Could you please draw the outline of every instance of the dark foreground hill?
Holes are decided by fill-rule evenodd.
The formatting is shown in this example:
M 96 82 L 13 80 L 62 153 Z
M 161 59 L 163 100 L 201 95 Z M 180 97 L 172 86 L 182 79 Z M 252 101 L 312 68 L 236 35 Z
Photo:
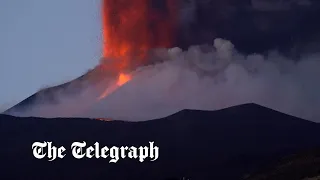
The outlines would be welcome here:
M 120 121 L 113 121 L 107 122 L 88 119 L 65 119 L 19 118 L 0 114 L 0 138 L 2 144 L 0 149 L 1 179 L 110 179 L 114 180 L 119 179 L 164 179 L 172 177 L 187 177 L 193 180 L 206 179 L 233 180 L 242 179 L 251 174 L 250 178 L 259 179 L 260 170 L 270 166 L 283 158 L 294 153 L 320 147 L 320 125 L 316 123 L 289 116 L 254 104 L 248 104 L 213 112 L 185 110 L 165 118 L 149 121 L 132 123 Z M 135 159 L 129 160 L 121 159 L 115 164 L 109 163 L 109 159 L 75 159 L 72 155 L 70 145 L 76 141 L 82 142 L 86 141 L 90 146 L 97 142 L 102 146 L 141 146 L 148 145 L 148 141 L 153 141 L 159 148 L 159 159 L 153 162 L 147 160 L 142 163 Z M 38 160 L 32 156 L 32 143 L 36 141 L 51 141 L 57 146 L 63 146 L 67 149 L 65 158 L 50 162 L 46 159 Z M 299 178 L 309 176 L 308 171 L 302 166 L 299 172 L 294 169 L 289 174 L 296 173 Z M 264 174 L 268 174 L 273 170 L 269 168 Z M 315 169 L 312 173 L 320 171 L 314 164 Z M 317 163 L 311 159 L 310 163 Z
M 263 170 L 250 175 L 245 180 L 280 180 L 287 179 L 294 180 L 292 179 L 311 180 L 320 180 L 320 148 L 315 149 L 288 156 L 281 159 L 277 164 L 273 164 Z

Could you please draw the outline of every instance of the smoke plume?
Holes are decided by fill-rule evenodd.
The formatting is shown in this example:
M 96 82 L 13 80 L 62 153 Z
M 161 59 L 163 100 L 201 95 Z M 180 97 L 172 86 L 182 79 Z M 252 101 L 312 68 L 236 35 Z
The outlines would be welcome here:
M 179 48 L 165 49 L 158 49 L 153 57 L 149 57 L 150 61 L 157 59 L 157 63 L 140 67 L 130 72 L 131 80 L 121 86 L 117 86 L 116 82 L 117 78 L 113 76 L 108 76 L 94 85 L 89 81 L 84 81 L 83 90 L 79 95 L 68 96 L 64 91 L 53 93 L 54 98 L 59 100 L 53 104 L 38 97 L 38 104 L 23 112 L 11 112 L 11 114 L 20 116 L 67 117 L 107 118 L 134 121 L 147 120 L 166 116 L 183 109 L 215 110 L 246 103 L 256 103 L 298 117 L 320 122 L 320 85 L 317 78 L 320 77 L 320 67 L 319 54 L 311 54 L 304 57 L 299 61 L 293 61 L 275 52 L 270 52 L 266 57 L 255 53 L 248 56 L 238 53 L 231 42 L 221 39 L 215 39 L 212 46 L 192 46 L 187 51 L 183 51 Z M 97 97 L 107 88 L 110 93 L 104 98 L 98 101 Z M 75 87 L 69 86 L 69 89 Z

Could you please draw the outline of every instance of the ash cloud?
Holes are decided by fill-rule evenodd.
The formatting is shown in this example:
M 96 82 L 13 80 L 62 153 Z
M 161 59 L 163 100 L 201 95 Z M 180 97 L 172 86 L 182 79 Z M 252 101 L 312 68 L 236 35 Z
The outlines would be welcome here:
M 186 52 L 178 48 L 157 50 L 157 56 L 150 59 L 157 59 L 158 63 L 141 67 L 131 72 L 132 80 L 120 87 L 115 88 L 116 77 L 109 76 L 95 84 L 87 80 L 80 93 L 70 96 L 63 92 L 54 92 L 54 97 L 59 100 L 53 104 L 39 97 L 36 104 L 24 111 L 11 111 L 10 114 L 20 116 L 67 117 L 111 118 L 132 121 L 140 121 L 163 117 L 184 109 L 215 110 L 246 103 L 256 103 L 287 114 L 314 121 L 320 122 L 320 84 L 318 80 L 320 76 L 320 68 L 319 54 L 312 54 L 306 55 L 298 61 L 293 61 L 274 51 L 265 56 L 257 54 L 243 55 L 239 53 L 231 42 L 221 39 L 215 39 L 212 46 L 192 46 Z M 105 98 L 99 101 L 97 97 L 108 87 L 111 93 Z

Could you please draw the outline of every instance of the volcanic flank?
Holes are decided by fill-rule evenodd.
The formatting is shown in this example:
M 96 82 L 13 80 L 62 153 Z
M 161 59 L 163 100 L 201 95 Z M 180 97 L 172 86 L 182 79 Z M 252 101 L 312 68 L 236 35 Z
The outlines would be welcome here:
M 185 52 L 178 48 L 158 51 L 161 56 L 157 56 L 157 61 L 162 58 L 162 62 L 154 65 L 144 66 L 123 75 L 108 75 L 108 71 L 97 68 L 80 78 L 65 85 L 43 90 L 9 110 L 5 113 L 20 116 L 61 117 L 79 117 L 102 118 L 133 120 L 145 120 L 163 117 L 183 109 L 215 110 L 240 104 L 254 102 L 288 114 L 315 121 L 319 121 L 320 114 L 317 108 L 320 106 L 320 85 L 314 82 L 315 77 L 320 76 L 319 63 L 316 55 L 307 57 L 297 63 L 275 53 L 265 57 L 256 54 L 247 56 L 238 53 L 230 42 L 220 39 L 215 39 L 213 47 L 207 46 L 194 46 Z M 131 77 L 128 82 L 126 76 Z M 125 83 L 119 83 L 124 79 Z

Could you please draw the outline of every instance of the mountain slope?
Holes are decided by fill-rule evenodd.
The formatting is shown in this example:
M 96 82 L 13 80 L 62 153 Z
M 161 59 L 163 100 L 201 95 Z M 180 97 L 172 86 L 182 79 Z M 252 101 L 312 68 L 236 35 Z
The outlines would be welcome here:
M 16 179 L 36 178 L 55 179 L 160 179 L 171 177 L 189 177 L 193 179 L 240 179 L 266 165 L 275 162 L 280 157 L 294 153 L 299 150 L 304 150 L 320 146 L 320 125 L 316 123 L 289 116 L 254 104 L 247 104 L 212 112 L 208 111 L 199 111 L 185 110 L 164 118 L 145 122 L 130 122 L 116 121 L 106 122 L 87 119 L 65 119 L 19 118 L 4 115 L 0 115 L 0 141 L 7 146 L 0 150 L 2 169 L 2 177 L 10 177 Z M 120 159 L 117 164 L 110 164 L 108 159 L 94 159 L 76 160 L 71 155 L 70 146 L 73 141 L 85 141 L 91 145 L 95 142 L 99 142 L 101 146 L 122 145 L 147 145 L 149 141 L 153 141 L 160 149 L 159 159 L 154 162 L 140 163 L 136 160 L 126 160 Z M 55 144 L 66 146 L 67 154 L 64 159 L 51 162 L 44 160 L 36 160 L 32 155 L 31 144 L 35 141 L 51 141 Z

